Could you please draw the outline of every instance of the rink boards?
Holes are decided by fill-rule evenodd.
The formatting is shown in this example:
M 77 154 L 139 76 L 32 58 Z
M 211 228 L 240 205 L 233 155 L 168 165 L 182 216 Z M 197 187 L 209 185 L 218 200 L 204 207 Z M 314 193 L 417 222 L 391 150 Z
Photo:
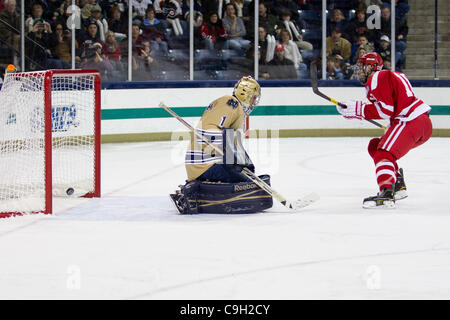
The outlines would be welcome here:
M 161 88 L 130 88 L 108 89 L 102 90 L 102 132 L 103 142 L 164 140 L 180 138 L 186 130 L 181 124 L 158 106 L 159 102 L 163 102 L 192 124 L 196 124 L 207 105 L 222 95 L 231 94 L 233 87 Z M 366 136 L 379 135 L 381 131 L 366 121 L 350 120 L 343 119 L 336 111 L 335 106 L 313 94 L 310 87 L 263 87 L 260 104 L 250 118 L 250 128 L 252 136 L 278 136 L 282 137 L 315 136 Z M 433 107 L 432 118 L 435 136 L 450 136 L 450 105 L 448 97 L 449 87 L 415 87 L 415 94 Z M 323 87 L 322 91 L 334 98 L 341 101 L 365 98 L 365 91 L 363 87 Z

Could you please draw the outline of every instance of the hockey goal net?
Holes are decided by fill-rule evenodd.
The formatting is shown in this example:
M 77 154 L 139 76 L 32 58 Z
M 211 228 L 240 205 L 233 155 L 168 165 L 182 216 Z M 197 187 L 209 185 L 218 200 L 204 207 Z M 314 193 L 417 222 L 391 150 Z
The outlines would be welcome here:
M 100 74 L 95 70 L 48 70 L 46 71 L 16 73 L 6 74 L 0 93 L 0 217 L 30 213 L 52 213 L 52 201 L 54 196 L 71 197 L 100 197 Z

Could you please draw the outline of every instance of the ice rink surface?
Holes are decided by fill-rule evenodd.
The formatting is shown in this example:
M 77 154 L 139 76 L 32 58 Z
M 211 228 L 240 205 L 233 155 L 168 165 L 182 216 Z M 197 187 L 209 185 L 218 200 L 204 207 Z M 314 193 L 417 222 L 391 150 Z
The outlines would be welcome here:
M 409 198 L 398 202 L 395 210 L 366 210 L 361 207 L 362 199 L 377 192 L 373 163 L 365 149 L 370 138 L 293 138 L 289 139 L 249 139 L 247 144 L 258 174 L 270 173 L 273 188 L 292 201 L 314 190 L 321 196 L 321 200 L 293 214 L 274 200 L 274 207 L 266 212 L 248 215 L 178 215 L 167 197 L 186 178 L 183 160 L 186 142 L 157 142 L 102 145 L 102 199 L 55 199 L 56 214 L 52 216 L 34 215 L 0 220 L 0 299 L 450 299 L 450 207 L 448 199 L 450 188 L 450 138 L 433 138 L 398 162 L 404 169 Z

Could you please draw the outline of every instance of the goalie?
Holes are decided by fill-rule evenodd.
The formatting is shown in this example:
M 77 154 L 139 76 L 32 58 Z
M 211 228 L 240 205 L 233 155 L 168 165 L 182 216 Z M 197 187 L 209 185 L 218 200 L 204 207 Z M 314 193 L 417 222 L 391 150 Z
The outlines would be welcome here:
M 191 142 L 186 154 L 185 162 L 188 180 L 186 184 L 170 196 L 180 214 L 209 213 L 253 213 L 272 207 L 272 197 L 252 182 L 241 172 L 243 168 L 247 168 L 254 172 L 254 166 L 242 144 L 243 137 L 242 130 L 245 119 L 259 103 L 261 92 L 260 86 L 257 81 L 249 76 L 241 78 L 236 84 L 232 95 L 225 95 L 213 101 L 205 110 L 196 128 L 196 134 L 192 135 Z M 269 175 L 259 176 L 265 183 L 270 184 L 270 179 Z M 222 150 L 221 155 L 204 140 Z

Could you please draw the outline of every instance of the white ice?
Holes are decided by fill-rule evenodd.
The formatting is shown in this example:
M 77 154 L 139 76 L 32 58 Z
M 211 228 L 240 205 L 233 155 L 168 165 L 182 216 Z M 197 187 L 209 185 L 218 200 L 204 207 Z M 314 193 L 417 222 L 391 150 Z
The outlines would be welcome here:
M 59 199 L 55 201 L 56 214 L 52 216 L 34 215 L 0 220 L 0 299 L 450 299 L 450 212 L 448 199 L 450 187 L 450 138 L 433 138 L 398 162 L 404 169 L 409 198 L 398 202 L 395 210 L 366 210 L 361 207 L 362 199 L 377 192 L 373 163 L 366 151 L 369 138 L 293 138 L 289 139 L 250 139 L 248 148 L 256 165 L 258 174 L 271 173 L 273 188 L 292 201 L 314 190 L 322 197 L 318 202 L 294 214 L 275 202 L 273 208 L 263 213 L 247 215 L 178 215 L 167 197 L 186 178 L 183 164 L 184 142 L 158 142 L 102 145 L 102 199 Z

